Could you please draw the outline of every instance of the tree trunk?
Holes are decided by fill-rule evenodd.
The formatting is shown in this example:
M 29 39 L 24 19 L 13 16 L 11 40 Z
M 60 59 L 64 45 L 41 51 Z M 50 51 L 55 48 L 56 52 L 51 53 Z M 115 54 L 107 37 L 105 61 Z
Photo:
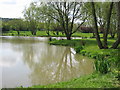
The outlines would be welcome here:
M 57 29 L 56 34 L 57 35 L 59 35 L 59 31 Z
M 67 40 L 71 40 L 71 35 L 67 34 L 66 33 Z
M 36 35 L 36 31 L 31 31 L 32 35 Z
M 93 31 L 93 39 L 95 37 L 95 33 Z
M 47 32 L 46 30 L 47 35 L 50 36 L 49 30 L 49 28 Z
M 115 34 L 111 33 L 110 32 L 111 38 L 114 38 L 115 36 Z
M 33 35 L 36 35 L 36 31 L 35 31 Z
M 21 32 L 17 31 L 19 37 L 20 34 L 20 33 Z
M 118 2 L 116 2 L 117 14 L 117 19 L 118 17 L 117 21 L 118 20 L 117 24 L 118 23 L 117 29 L 118 35 L 118 37 L 116 41 L 112 46 L 111 48 L 116 49 L 117 49 L 117 48 L 120 43 L 120 1 Z
M 103 40 L 104 38 L 103 44 L 104 42 L 104 49 L 107 49 L 108 47 L 107 40 L 108 32 L 109 34 L 110 23 L 111 13 L 112 15 L 113 2 L 111 2 L 110 7 L 107 18 L 107 27 L 105 31 L 104 29 Z
M 95 32 L 97 42 L 100 49 L 103 49 L 102 42 L 101 42 L 98 30 L 97 20 L 95 12 L 95 9 L 94 2 L 91 2 L 92 8 L 92 13 L 94 18 L 94 22 Z

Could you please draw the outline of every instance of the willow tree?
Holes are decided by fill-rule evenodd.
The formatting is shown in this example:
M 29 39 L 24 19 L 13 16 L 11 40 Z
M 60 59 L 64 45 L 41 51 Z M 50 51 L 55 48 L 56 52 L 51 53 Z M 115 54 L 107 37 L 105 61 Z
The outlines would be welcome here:
M 31 5 L 23 11 L 25 19 L 28 23 L 28 29 L 31 31 L 32 35 L 36 35 L 37 29 L 37 21 L 35 9 L 36 9 L 36 3 L 32 2 L 34 3 L 29 4 Z
M 51 19 L 55 21 L 53 22 L 58 22 L 60 26 L 61 26 L 63 31 L 65 34 L 67 38 L 67 40 L 71 40 L 71 38 L 72 34 L 76 32 L 78 29 L 78 27 L 79 27 L 84 23 L 86 18 L 82 18 L 82 17 L 84 14 L 85 13 L 81 11 L 81 6 L 82 8 L 83 3 L 79 2 L 47 2 L 44 6 L 44 8 L 48 8 L 43 10 L 45 11 L 41 13 L 43 14 L 43 15 L 47 17 L 50 17 L 46 19 Z M 80 20 L 80 19 L 82 20 L 80 24 L 78 26 L 76 29 L 72 29 L 74 28 L 74 24 L 76 20 Z M 41 8 L 40 6 L 39 8 Z
M 102 42 L 101 42 L 98 30 L 97 20 L 95 8 L 94 2 L 91 2 L 92 10 L 93 15 L 94 19 L 95 32 L 97 42 L 100 49 L 104 48 L 103 47 Z
M 113 44 L 111 48 L 112 48 L 116 49 L 120 43 L 120 1 L 118 2 L 116 2 L 116 6 L 117 16 L 117 32 L 118 34 L 117 39 L 114 44 Z
M 108 5 L 105 5 L 108 7 L 106 12 L 107 12 L 104 17 L 106 17 L 102 19 L 105 20 L 106 26 L 106 27 L 103 32 L 103 44 L 102 41 L 100 39 L 98 28 L 98 19 L 100 19 L 100 21 L 102 21 L 100 16 L 99 18 L 98 18 L 96 14 L 96 12 L 95 3 L 93 2 L 91 2 L 92 10 L 92 14 L 93 16 L 95 29 L 96 39 L 98 43 L 99 48 L 101 49 L 105 48 L 103 49 L 107 49 L 108 48 L 108 44 L 107 40 L 110 29 L 110 24 L 111 20 L 110 22 L 112 13 L 113 6 L 113 2 L 108 3 Z M 105 6 L 103 10 L 105 10 L 106 7 Z M 99 14 L 100 14 L 100 13 L 99 12 Z
M 45 30 L 47 35 L 50 36 L 50 30 L 52 26 L 53 21 L 55 23 L 54 21 L 50 16 L 46 15 L 46 11 L 48 13 L 49 12 L 50 14 L 49 10 L 49 7 L 46 6 L 45 3 L 41 3 L 37 6 L 36 11 L 37 16 L 38 15 L 39 22 L 45 23 L 44 24 L 44 28 Z
M 104 32 L 103 36 L 104 42 L 103 40 L 104 49 L 107 49 L 108 47 L 107 39 L 110 27 L 110 22 L 111 18 L 110 20 L 112 14 L 113 2 L 110 3 L 110 8 L 107 14 L 109 15 L 107 15 L 107 19 L 106 23 L 107 21 L 107 26 L 105 31 Z

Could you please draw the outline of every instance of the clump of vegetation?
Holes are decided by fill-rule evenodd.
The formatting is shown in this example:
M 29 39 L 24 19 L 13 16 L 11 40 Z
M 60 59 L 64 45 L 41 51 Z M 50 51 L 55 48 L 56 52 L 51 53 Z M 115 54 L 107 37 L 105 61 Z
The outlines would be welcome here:
M 81 49 L 82 51 L 84 47 L 82 46 L 77 46 L 73 49 L 75 49 L 76 53 L 80 53 Z
M 106 56 L 104 55 L 98 54 L 97 56 L 97 60 L 96 58 L 95 63 L 96 71 L 98 71 L 103 74 L 105 74 L 109 72 L 110 68 L 110 64 Z

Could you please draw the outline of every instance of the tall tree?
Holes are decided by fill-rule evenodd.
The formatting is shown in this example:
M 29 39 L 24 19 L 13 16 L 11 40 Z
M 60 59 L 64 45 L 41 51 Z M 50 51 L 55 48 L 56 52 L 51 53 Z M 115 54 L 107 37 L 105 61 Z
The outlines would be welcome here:
M 106 7 L 104 7 L 104 8 L 102 11 L 100 10 L 99 9 L 100 12 L 99 13 L 97 12 L 98 15 L 96 15 L 96 12 L 94 2 L 91 2 L 92 9 L 92 13 L 94 18 L 95 27 L 96 39 L 98 43 L 98 45 L 100 49 L 105 48 L 103 49 L 108 49 L 107 38 L 108 40 L 108 35 L 110 32 L 110 28 L 111 20 L 110 22 L 112 13 L 113 6 L 113 2 L 109 3 L 105 4 L 107 5 L 104 4 Z M 101 26 L 103 26 L 103 33 L 104 31 L 103 36 L 103 45 L 100 39 L 99 33 L 98 30 L 98 25 L 96 24 L 99 24 L 101 28 Z M 99 14 L 102 14 L 100 13 L 104 10 L 107 12 L 105 16 L 104 14 L 104 17 Z M 107 25 L 106 26 L 106 28 L 104 28 L 105 26 L 102 25 Z M 105 9 L 107 7 L 109 7 L 108 9 Z M 97 8 L 100 9 L 102 8 Z
M 120 43 L 120 1 L 118 2 L 116 2 L 116 6 L 117 14 L 117 29 L 118 37 L 114 44 L 113 44 L 111 48 L 112 48 L 116 49 Z
M 37 21 L 35 9 L 36 9 L 36 3 L 34 2 L 32 3 L 31 3 L 29 8 L 28 8 L 23 11 L 25 19 L 28 23 L 28 29 L 31 31 L 32 35 L 36 35 L 37 29 Z
M 108 48 L 107 41 L 107 37 L 109 32 L 110 24 L 110 20 L 112 12 L 113 4 L 113 2 L 111 2 L 109 12 L 108 10 L 107 21 L 107 26 L 105 31 L 104 29 L 104 36 L 103 34 L 104 42 L 104 49 L 107 49 Z
M 72 40 L 71 39 L 72 34 L 76 32 L 78 28 L 77 27 L 74 31 L 73 29 L 75 21 L 81 18 L 84 12 L 81 12 L 81 8 L 83 4 L 78 2 L 49 2 L 43 7 L 48 8 L 44 11 L 43 15 L 44 13 L 44 16 L 49 17 L 54 20 L 58 22 L 61 26 L 68 40 Z M 82 19 L 82 21 L 79 25 L 78 27 L 79 27 L 84 23 L 86 18 Z
M 117 17 L 116 12 L 115 3 L 114 3 L 111 17 L 111 21 L 110 26 L 109 33 L 111 37 L 111 38 L 115 38 L 115 36 L 117 33 L 117 24 L 116 20 L 117 22 Z
M 24 21 L 21 19 L 15 19 L 13 20 L 7 21 L 6 24 L 9 30 L 13 30 L 17 31 L 17 34 L 20 35 L 20 30 L 22 30 L 24 26 L 23 23 L 24 25 Z
M 94 19 L 95 32 L 97 42 L 100 49 L 104 48 L 103 47 L 102 42 L 101 42 L 98 30 L 97 19 L 95 11 L 96 13 L 95 8 L 94 2 L 91 2 L 92 10 L 92 12 Z
M 49 11 L 49 7 L 48 7 L 44 4 L 40 3 L 40 7 L 37 7 L 36 10 L 36 14 L 39 15 L 38 19 L 42 22 L 44 23 L 44 28 L 46 32 L 47 35 L 50 36 L 50 32 L 49 32 L 51 28 L 51 23 L 54 22 L 52 18 L 51 17 L 46 15 L 46 10 L 48 14 L 49 13 L 48 9 Z

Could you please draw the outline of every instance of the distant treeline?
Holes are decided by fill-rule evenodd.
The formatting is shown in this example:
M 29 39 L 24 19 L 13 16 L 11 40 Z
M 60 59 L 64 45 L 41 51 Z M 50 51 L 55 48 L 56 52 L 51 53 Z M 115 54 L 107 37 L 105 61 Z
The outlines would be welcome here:
M 11 30 L 18 31 L 31 31 L 31 29 L 28 25 L 28 22 L 20 19 L 12 18 L 2 18 L 2 31 L 3 33 L 7 32 Z M 94 28 L 92 27 L 86 26 L 82 26 L 77 30 L 83 33 L 94 33 Z M 57 25 L 53 23 L 52 26 L 49 27 L 49 30 L 50 31 L 52 31 L 63 32 L 62 27 L 59 25 Z M 37 26 L 37 30 L 42 30 L 40 31 L 47 30 L 48 28 L 46 28 L 45 23 L 40 23 L 38 22 Z M 102 33 L 103 33 L 104 29 L 103 28 L 99 28 L 99 32 Z

